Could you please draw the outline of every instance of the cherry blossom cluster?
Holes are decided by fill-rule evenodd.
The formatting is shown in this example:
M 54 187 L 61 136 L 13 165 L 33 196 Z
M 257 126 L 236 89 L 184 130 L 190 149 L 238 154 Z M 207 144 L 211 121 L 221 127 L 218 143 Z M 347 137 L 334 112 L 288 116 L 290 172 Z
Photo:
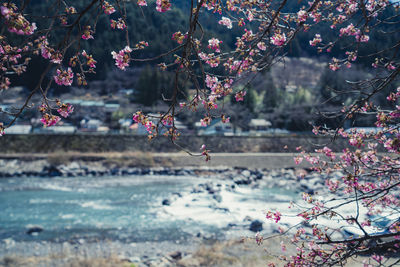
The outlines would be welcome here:
M 137 3 L 139 6 L 147 6 L 147 1 L 145 0 L 138 0 Z
M 156 3 L 156 9 L 158 12 L 162 12 L 162 13 L 167 11 L 171 9 L 171 4 L 169 0 L 157 0 Z
M 51 109 L 48 104 L 43 104 L 39 107 L 39 111 L 42 113 L 42 117 L 40 120 L 43 124 L 46 127 L 50 127 L 55 125 L 59 122 L 61 118 L 59 116 L 53 115 L 52 115 L 50 111 Z
M 140 110 L 133 115 L 133 118 L 132 118 L 134 122 L 142 124 L 146 129 L 151 136 L 148 137 L 152 138 L 156 133 L 155 131 L 156 129 L 156 125 L 150 120 L 148 116 L 144 115 Z
M 148 42 L 144 41 L 140 41 L 139 43 L 135 44 L 135 50 L 137 50 L 144 49 L 144 48 L 149 46 Z
M 7 4 L 8 3 L 5 3 L 0 6 L 0 13 L 3 18 L 4 18 L 5 22 L 5 23 L 8 27 L 8 31 L 19 35 L 32 35 L 37 28 L 35 23 L 31 23 L 20 13 L 19 13 L 17 8 L 15 4 L 11 3 Z
M 73 81 L 74 74 L 71 68 L 69 66 L 67 70 L 65 70 L 58 68 L 54 77 L 54 81 L 59 85 L 69 86 L 72 85 Z
M 112 29 L 117 29 L 122 30 L 126 28 L 126 24 L 124 20 L 121 18 L 119 18 L 118 21 L 111 19 L 110 21 L 110 25 Z
M 172 35 L 172 39 L 176 41 L 178 44 L 182 44 L 183 42 L 187 37 L 187 35 L 186 34 L 182 34 L 179 30 L 178 32 L 176 32 Z
M 58 107 L 57 111 L 62 117 L 66 118 L 74 111 L 74 107 L 71 104 L 67 103 L 62 103 L 58 100 L 57 99 L 56 103 L 59 108 Z
M 272 36 L 271 41 L 272 44 L 278 46 L 283 46 L 286 42 L 287 39 L 285 33 L 282 33 L 278 32 L 273 35 L 275 36 Z
M 269 219 L 273 220 L 276 223 L 278 223 L 281 219 L 282 214 L 278 211 L 274 212 L 268 211 L 266 215 L 266 218 Z
M 209 153 L 210 153 L 210 150 L 206 149 L 206 145 L 204 144 L 203 144 L 200 149 L 201 151 L 201 155 L 205 157 L 205 161 L 207 162 L 208 161 L 212 158 L 211 157 Z
M 53 63 L 56 64 L 61 64 L 62 60 L 63 60 L 63 56 L 61 52 L 50 47 L 47 38 L 44 36 L 42 36 L 35 42 L 39 43 L 37 45 L 40 50 L 40 54 L 41 54 L 43 58 L 48 59 Z
M 104 1 L 102 7 L 104 11 L 104 13 L 108 15 L 112 14 L 116 11 L 114 7 L 106 1 Z
M 2 77 L 2 79 L 0 81 L 0 90 L 4 90 L 8 89 L 11 83 L 9 78 L 7 77 Z
M 316 34 L 313 40 L 310 40 L 309 42 L 311 46 L 315 46 L 320 43 L 322 42 L 321 36 L 320 34 Z
M 60 121 L 60 117 L 59 116 L 51 115 L 47 113 L 45 113 L 40 120 L 43 124 L 46 127 L 50 127 L 55 125 Z
M 208 41 L 208 48 L 214 50 L 216 51 L 214 52 L 221 52 L 220 48 L 220 44 L 223 42 L 221 41 L 216 38 L 213 38 Z
M 117 53 L 114 51 L 111 52 L 112 56 L 115 60 L 115 64 L 119 69 L 124 70 L 129 66 L 130 58 L 130 54 L 132 51 L 132 49 L 128 46 L 125 47 L 125 48 L 121 50 Z
M 224 15 L 221 20 L 218 23 L 227 27 L 228 29 L 232 29 L 232 23 L 231 19 L 227 18 L 229 17 L 224 17 Z
M 89 26 L 85 26 L 81 37 L 85 40 L 94 39 L 93 35 L 92 34 L 94 33 L 92 29 L 91 30 L 91 26 L 87 25 Z
M 244 101 L 244 96 L 245 96 L 247 92 L 245 91 L 240 91 L 235 94 L 235 99 L 237 102 Z
M 96 65 L 97 61 L 93 59 L 93 56 L 88 54 L 87 53 L 84 49 L 81 54 L 84 58 L 85 56 L 86 61 L 86 65 L 90 67 L 91 68 L 96 68 Z

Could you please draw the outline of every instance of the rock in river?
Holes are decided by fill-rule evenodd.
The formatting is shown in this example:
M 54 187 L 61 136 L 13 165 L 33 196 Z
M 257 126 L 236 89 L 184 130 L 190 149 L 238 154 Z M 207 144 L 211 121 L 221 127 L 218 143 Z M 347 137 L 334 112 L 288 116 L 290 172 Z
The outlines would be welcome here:
M 39 226 L 31 226 L 33 227 L 29 227 L 26 233 L 29 235 L 36 235 L 44 230 L 43 229 L 43 228 Z
M 252 221 L 250 225 L 249 230 L 254 232 L 258 232 L 262 231 L 263 228 L 262 223 L 262 222 L 258 220 L 253 220 L 255 221 Z
M 167 205 L 168 207 L 171 203 L 170 200 L 166 199 L 165 198 L 162 202 L 162 205 Z

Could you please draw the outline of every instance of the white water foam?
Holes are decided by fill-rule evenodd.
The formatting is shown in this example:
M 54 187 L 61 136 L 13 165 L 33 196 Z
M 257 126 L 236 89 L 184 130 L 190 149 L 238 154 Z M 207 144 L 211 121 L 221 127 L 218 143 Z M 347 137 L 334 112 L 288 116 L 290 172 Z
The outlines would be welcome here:
M 90 208 L 98 210 L 110 210 L 114 208 L 106 204 L 105 205 L 103 201 L 87 201 L 89 202 L 85 202 L 78 204 L 82 207 L 86 208 Z

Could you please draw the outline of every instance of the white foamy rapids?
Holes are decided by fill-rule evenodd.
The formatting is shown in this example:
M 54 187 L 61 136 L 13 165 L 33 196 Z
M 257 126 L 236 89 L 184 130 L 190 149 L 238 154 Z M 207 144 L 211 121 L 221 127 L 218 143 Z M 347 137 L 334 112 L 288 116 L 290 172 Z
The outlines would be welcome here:
M 98 210 L 110 210 L 114 208 L 104 203 L 104 201 L 89 201 L 87 202 L 79 203 L 80 206 L 84 208 L 90 208 Z
M 62 219 L 71 219 L 75 218 L 75 215 L 73 214 L 61 214 L 58 216 Z
M 55 191 L 63 191 L 67 192 L 72 191 L 72 189 L 67 187 L 55 184 L 48 183 L 46 184 L 42 184 L 39 186 L 43 189 Z
M 199 193 L 186 193 L 180 198 L 175 199 L 170 206 L 163 207 L 163 212 L 159 213 L 159 217 L 167 219 L 186 220 L 191 220 L 202 224 L 215 226 L 221 228 L 225 227 L 230 224 L 246 226 L 250 225 L 251 220 L 260 220 L 263 224 L 264 231 L 270 231 L 274 230 L 279 226 L 286 230 L 290 227 L 300 224 L 305 220 L 298 215 L 307 207 L 312 207 L 299 198 L 295 199 L 301 204 L 302 208 L 291 205 L 290 201 L 293 200 L 290 196 L 278 193 L 274 194 L 270 193 L 265 195 L 262 190 L 251 188 L 246 186 L 242 187 L 237 186 L 235 190 L 227 190 L 222 187 L 220 192 L 214 194 L 210 194 L 206 191 Z M 365 234 L 356 224 L 350 224 L 345 220 L 338 217 L 321 216 L 308 222 L 311 224 L 317 224 L 322 228 L 327 227 L 330 229 L 341 229 L 340 232 L 336 232 L 334 238 L 341 238 L 352 235 L 356 236 Z M 357 207 L 355 203 L 349 203 L 334 210 L 346 218 L 347 216 L 357 217 Z M 281 219 L 278 224 L 271 220 L 266 219 L 266 211 L 278 211 L 282 214 Z M 384 228 L 374 225 L 362 227 L 368 234 L 372 234 L 384 231 Z M 361 222 L 367 219 L 368 210 L 360 205 L 358 208 L 358 217 Z M 398 214 L 384 214 L 380 216 L 391 222 L 398 220 Z M 341 201 L 339 200 L 329 202 L 329 207 L 336 207 Z M 329 199 L 329 193 L 322 196 L 316 196 L 314 198 Z M 311 228 L 306 227 L 306 231 L 311 233 Z M 214 199 L 217 194 L 220 201 Z
M 47 204 L 52 203 L 55 201 L 52 199 L 30 199 L 29 202 L 29 204 Z
M 172 217 L 178 220 L 192 220 L 203 224 L 212 225 L 218 227 L 225 227 L 229 224 L 241 225 L 249 217 L 253 220 L 257 219 L 263 222 L 266 229 L 274 228 L 270 224 L 276 224 L 265 219 L 266 210 L 271 210 L 288 211 L 289 203 L 291 199 L 287 196 L 281 196 L 278 198 L 266 196 L 263 200 L 260 196 L 261 191 L 256 193 L 255 199 L 251 197 L 255 190 L 247 187 L 236 187 L 236 191 L 230 191 L 222 189 L 219 193 L 221 200 L 220 202 L 216 201 L 211 194 L 206 192 L 191 194 L 187 194 L 173 201 L 170 206 L 164 207 L 164 213 L 159 214 L 162 217 Z M 300 219 L 294 220 L 290 218 L 284 221 L 284 223 L 296 224 Z M 283 202 L 283 198 L 288 201 Z M 279 200 L 276 202 L 273 200 Z M 248 225 L 250 222 L 246 222 Z

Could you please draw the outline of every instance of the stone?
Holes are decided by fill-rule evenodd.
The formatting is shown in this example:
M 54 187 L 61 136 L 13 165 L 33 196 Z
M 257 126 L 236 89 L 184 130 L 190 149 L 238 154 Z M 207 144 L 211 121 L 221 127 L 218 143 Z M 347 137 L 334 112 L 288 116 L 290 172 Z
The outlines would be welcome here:
M 176 251 L 169 254 L 169 255 L 172 259 L 177 260 L 181 259 L 182 257 L 182 253 L 180 251 Z
M 165 198 L 162 202 L 162 206 L 163 205 L 169 206 L 171 204 L 170 200 L 166 199 Z
M 27 231 L 25 232 L 29 235 L 36 235 L 44 230 L 42 227 L 38 226 L 31 226 L 33 227 L 29 227 Z
M 245 170 L 241 172 L 242 175 L 246 177 L 248 177 L 252 174 L 251 173 L 249 170 Z
M 46 166 L 45 168 L 44 166 L 43 172 L 46 173 L 46 176 L 53 177 L 62 176 L 62 172 L 56 167 L 54 166 Z
M 255 221 L 252 221 L 250 225 L 249 230 L 254 232 L 258 232 L 262 231 L 263 228 L 262 223 L 262 222 L 258 220 L 253 220 Z

